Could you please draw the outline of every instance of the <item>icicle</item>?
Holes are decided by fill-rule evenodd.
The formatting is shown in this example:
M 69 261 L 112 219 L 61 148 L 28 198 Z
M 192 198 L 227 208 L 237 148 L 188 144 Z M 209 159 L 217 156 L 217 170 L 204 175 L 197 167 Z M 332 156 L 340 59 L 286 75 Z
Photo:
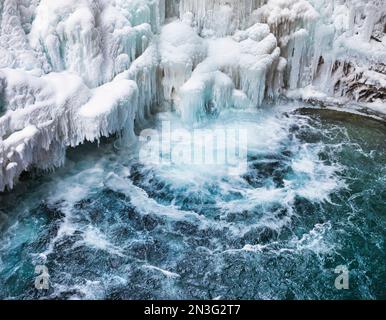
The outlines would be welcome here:
M 375 6 L 371 4 L 367 4 L 365 10 L 365 14 L 366 16 L 362 34 L 362 39 L 367 42 L 369 42 L 373 32 L 375 24 L 379 20 L 381 12 L 378 11 L 376 6 Z
M 302 66 L 302 61 L 303 53 L 305 49 L 306 42 L 308 34 L 305 29 L 298 30 L 293 36 L 294 40 L 293 41 L 293 45 L 289 48 L 292 53 L 289 58 L 289 64 L 291 68 L 289 78 L 289 89 L 295 89 L 297 88 L 301 78 Z
M 200 34 L 210 36 L 222 36 L 229 35 L 238 29 L 246 28 L 250 23 L 249 19 L 253 11 L 266 2 L 266 0 L 180 0 L 180 7 L 179 5 L 180 16 L 188 12 L 194 13 L 194 21 L 200 33 Z

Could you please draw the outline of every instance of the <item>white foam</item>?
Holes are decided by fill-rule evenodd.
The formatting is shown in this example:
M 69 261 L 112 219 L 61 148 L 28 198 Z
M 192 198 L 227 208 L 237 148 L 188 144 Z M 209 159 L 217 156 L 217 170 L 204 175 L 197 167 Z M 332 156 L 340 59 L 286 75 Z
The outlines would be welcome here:
M 172 272 L 169 271 L 155 266 L 149 265 L 144 265 L 144 269 L 145 268 L 158 271 L 160 272 L 168 278 L 180 278 L 180 275 L 176 273 Z

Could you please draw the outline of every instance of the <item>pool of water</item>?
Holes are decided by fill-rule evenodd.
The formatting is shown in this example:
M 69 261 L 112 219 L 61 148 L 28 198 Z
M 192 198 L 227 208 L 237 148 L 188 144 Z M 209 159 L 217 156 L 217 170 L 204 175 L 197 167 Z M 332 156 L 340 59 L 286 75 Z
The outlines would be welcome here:
M 240 127 L 248 132 L 248 169 L 238 174 L 229 174 L 226 164 L 216 166 L 144 162 L 137 158 L 140 143 L 126 147 L 110 138 L 98 144 L 87 144 L 69 152 L 66 166 L 52 173 L 26 175 L 12 192 L 0 194 L 0 299 L 311 299 L 386 299 L 386 125 L 371 119 L 334 111 L 303 109 L 287 113 L 279 108 L 274 110 L 226 112 L 202 125 L 198 130 Z M 49 275 L 49 289 L 35 289 L 35 266 L 47 267 Z M 350 288 L 341 290 L 335 288 L 336 268 L 342 265 L 348 270 Z M 182 126 L 172 114 L 163 114 L 153 125 L 158 127 L 163 119 L 173 120 L 172 125 Z

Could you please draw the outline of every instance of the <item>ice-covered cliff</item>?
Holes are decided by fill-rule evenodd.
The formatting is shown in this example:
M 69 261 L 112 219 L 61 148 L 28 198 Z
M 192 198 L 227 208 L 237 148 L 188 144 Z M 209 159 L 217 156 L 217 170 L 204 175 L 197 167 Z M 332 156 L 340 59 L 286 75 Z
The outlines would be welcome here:
M 160 109 L 175 110 L 185 122 L 191 123 L 199 120 L 209 113 L 214 114 L 225 108 L 255 108 L 284 96 L 304 98 L 310 95 L 344 97 L 352 100 L 373 103 L 386 114 L 386 3 L 381 0 L 112 0 L 0 0 L 0 191 L 11 187 L 22 171 L 37 168 L 47 169 L 63 165 L 66 147 L 121 132 L 126 139 L 134 139 L 134 121 L 139 124 Z

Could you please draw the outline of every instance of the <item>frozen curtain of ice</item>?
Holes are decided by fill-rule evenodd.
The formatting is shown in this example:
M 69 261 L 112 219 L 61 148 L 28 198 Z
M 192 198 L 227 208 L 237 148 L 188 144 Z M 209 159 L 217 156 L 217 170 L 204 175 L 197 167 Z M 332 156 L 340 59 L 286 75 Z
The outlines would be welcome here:
M 0 191 L 13 186 L 21 172 L 33 168 L 50 169 L 63 164 L 66 147 L 98 139 L 118 132 L 128 139 L 134 139 L 134 120 L 139 123 L 158 110 L 175 110 L 185 122 L 192 123 L 211 113 L 219 112 L 223 108 L 239 108 L 258 107 L 264 102 L 274 101 L 281 96 L 301 96 L 314 91 L 327 95 L 384 105 L 386 96 L 386 3 L 381 0 L 124 0 L 0 0 Z

